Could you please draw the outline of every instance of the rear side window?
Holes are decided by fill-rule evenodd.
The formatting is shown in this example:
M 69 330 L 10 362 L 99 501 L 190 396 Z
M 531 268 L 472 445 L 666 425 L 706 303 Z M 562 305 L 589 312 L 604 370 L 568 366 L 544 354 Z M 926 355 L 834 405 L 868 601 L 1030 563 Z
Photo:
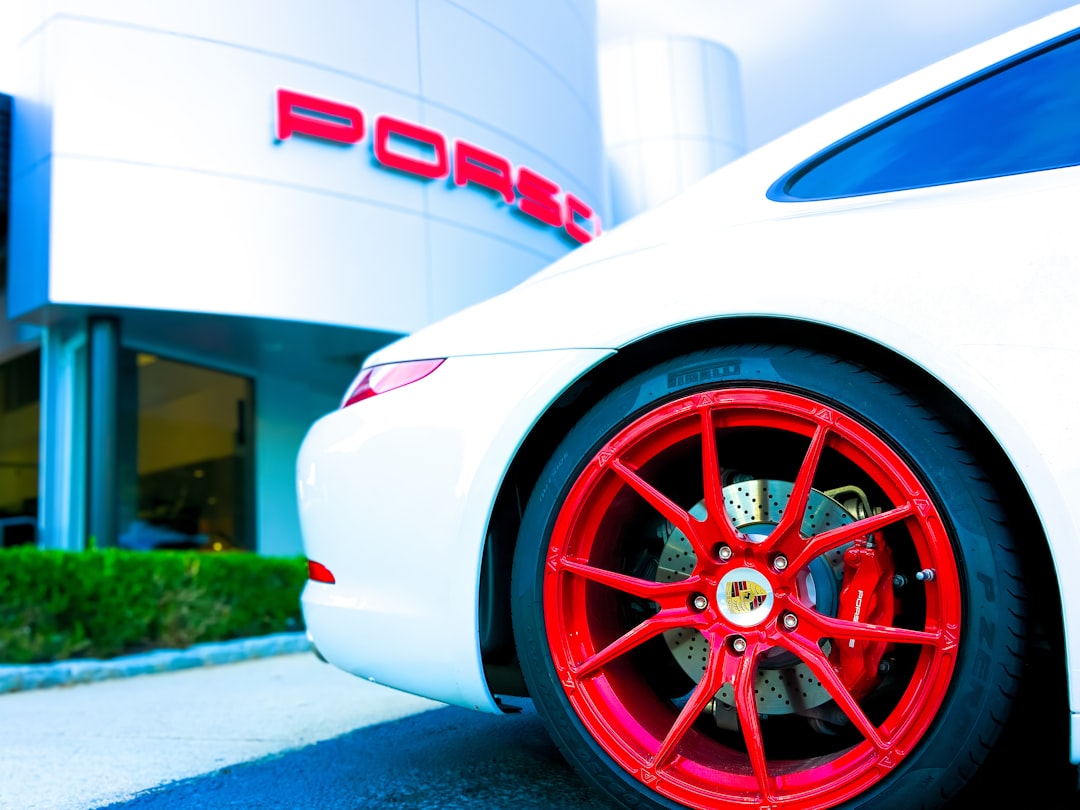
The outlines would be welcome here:
M 1075 31 L 1065 41 L 1024 54 L 929 97 L 835 144 L 778 180 L 767 196 L 776 200 L 809 200 L 837 198 L 940 185 L 1080 164 L 1080 39 Z

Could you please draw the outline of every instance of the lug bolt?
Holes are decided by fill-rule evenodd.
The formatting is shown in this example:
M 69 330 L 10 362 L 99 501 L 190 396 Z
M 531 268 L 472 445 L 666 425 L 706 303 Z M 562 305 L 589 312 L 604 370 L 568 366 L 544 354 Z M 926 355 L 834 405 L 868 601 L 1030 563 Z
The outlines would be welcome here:
M 798 618 L 794 613 L 788 612 L 784 614 L 782 621 L 784 627 L 788 630 L 795 630 L 798 626 L 799 623 Z
M 788 559 L 783 554 L 778 554 L 773 560 L 773 566 L 776 571 L 784 571 L 788 566 Z
M 897 588 L 903 588 L 907 583 L 907 579 L 904 575 L 900 574 L 895 574 L 892 580 L 893 586 Z
M 747 644 L 746 639 L 740 636 L 735 636 L 732 640 L 731 644 L 734 651 L 740 654 L 744 653 L 747 648 Z
M 731 560 L 734 554 L 734 553 L 730 546 L 723 544 L 717 548 L 717 556 L 723 563 Z
M 709 602 L 706 596 L 702 594 L 698 594 L 693 597 L 692 602 L 693 607 L 697 610 L 702 611 L 706 610 L 709 606 Z
M 916 573 L 916 579 L 920 581 L 927 582 L 935 580 L 936 576 L 936 571 L 932 568 L 927 568 Z
M 880 673 L 885 673 L 889 672 L 892 668 L 892 663 L 888 659 L 884 659 L 880 661 L 878 668 Z

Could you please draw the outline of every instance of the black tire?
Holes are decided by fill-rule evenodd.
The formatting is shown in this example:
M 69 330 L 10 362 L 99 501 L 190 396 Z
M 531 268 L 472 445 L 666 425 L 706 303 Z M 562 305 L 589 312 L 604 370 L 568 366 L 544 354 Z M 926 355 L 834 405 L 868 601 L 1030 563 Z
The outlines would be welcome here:
M 956 434 L 912 395 L 863 367 L 794 346 L 729 346 L 682 357 L 643 372 L 604 397 L 566 436 L 546 465 L 525 510 L 514 561 L 512 599 L 515 639 L 526 682 L 547 728 L 566 757 L 588 781 L 625 807 L 934 808 L 960 789 L 987 755 L 1007 718 L 1024 662 L 1025 606 L 1020 561 L 995 491 Z M 865 520 L 879 520 L 852 545 L 852 531 L 835 552 L 798 557 L 799 537 L 826 531 L 807 528 L 812 515 L 833 530 Z M 852 634 L 869 623 L 927 636 L 845 638 L 821 620 L 839 614 Z M 800 504 L 799 470 L 813 471 L 802 522 L 781 522 L 789 499 Z M 709 493 L 715 498 L 730 521 L 709 522 Z M 849 696 L 857 711 L 838 710 L 835 695 Z M 709 479 L 710 458 L 717 460 L 723 478 Z M 838 681 L 828 682 L 822 661 L 832 664 Z M 863 721 L 885 747 L 870 744 Z M 822 437 L 818 456 L 810 437 Z

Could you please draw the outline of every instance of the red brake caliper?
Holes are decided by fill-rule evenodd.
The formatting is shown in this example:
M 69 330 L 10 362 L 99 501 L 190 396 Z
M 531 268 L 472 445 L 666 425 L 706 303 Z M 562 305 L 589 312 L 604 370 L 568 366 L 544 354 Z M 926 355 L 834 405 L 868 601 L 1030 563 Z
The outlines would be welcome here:
M 880 541 L 876 542 L 861 538 L 845 551 L 843 584 L 839 599 L 838 618 L 845 621 L 892 626 L 895 614 L 895 600 L 893 587 L 894 567 L 890 552 Z M 858 698 L 866 694 L 875 683 L 883 657 L 890 646 L 889 642 L 838 638 L 831 657 L 834 665 L 838 665 L 840 678 L 853 696 Z

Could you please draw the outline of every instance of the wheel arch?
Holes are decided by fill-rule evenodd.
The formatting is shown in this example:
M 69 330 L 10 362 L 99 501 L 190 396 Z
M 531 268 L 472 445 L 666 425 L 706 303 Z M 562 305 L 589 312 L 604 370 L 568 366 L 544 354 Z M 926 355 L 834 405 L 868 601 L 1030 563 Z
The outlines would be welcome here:
M 1046 658 L 1042 663 L 1057 673 L 1053 688 L 1060 697 L 1062 722 L 1067 720 L 1067 665 L 1065 659 L 1065 634 L 1059 582 L 1047 536 L 1031 496 L 1000 443 L 978 416 L 945 384 L 916 363 L 888 347 L 857 334 L 832 326 L 783 317 L 726 317 L 685 324 L 648 335 L 626 345 L 570 386 L 538 419 L 516 453 L 497 494 L 487 530 L 481 564 L 478 625 L 485 673 L 492 693 L 525 696 L 526 690 L 518 667 L 510 619 L 510 574 L 521 516 L 542 469 L 552 451 L 576 421 L 610 391 L 642 369 L 690 352 L 730 343 L 787 343 L 811 350 L 824 351 L 878 371 L 917 395 L 972 447 L 979 449 L 979 462 L 1000 489 L 1012 496 L 1006 499 L 1009 523 L 1024 527 L 1035 542 L 1028 564 L 1028 578 L 1041 583 L 1053 582 L 1055 587 L 1032 589 L 1030 606 L 1033 623 L 1033 647 Z

